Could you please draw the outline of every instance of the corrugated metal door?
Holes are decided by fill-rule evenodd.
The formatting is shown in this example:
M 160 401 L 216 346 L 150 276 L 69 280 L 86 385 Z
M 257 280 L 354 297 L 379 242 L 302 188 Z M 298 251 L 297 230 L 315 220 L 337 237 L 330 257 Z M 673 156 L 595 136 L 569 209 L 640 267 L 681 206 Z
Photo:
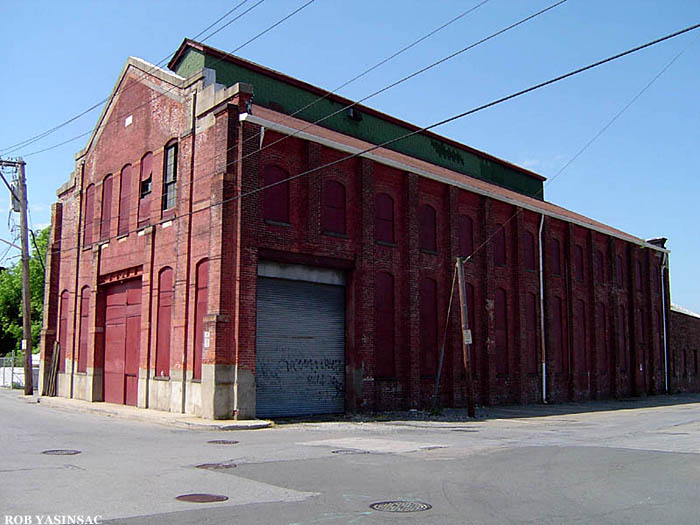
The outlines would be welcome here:
M 256 368 L 256 416 L 264 417 L 293 416 L 343 412 L 345 397 L 344 375 L 345 363 L 345 290 L 343 286 L 273 278 L 259 277 L 257 303 Z
M 138 389 L 138 372 L 140 348 L 141 279 L 129 281 L 108 286 L 105 291 L 105 358 L 104 383 L 105 401 L 120 404 L 136 405 Z

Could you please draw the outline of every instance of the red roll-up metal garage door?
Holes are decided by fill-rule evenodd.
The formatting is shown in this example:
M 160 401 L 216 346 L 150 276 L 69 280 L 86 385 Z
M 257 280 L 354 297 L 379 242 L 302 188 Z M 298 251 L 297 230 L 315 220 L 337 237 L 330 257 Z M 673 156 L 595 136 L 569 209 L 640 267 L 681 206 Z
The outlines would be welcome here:
M 138 374 L 140 350 L 141 279 L 136 279 L 129 281 L 111 285 L 105 288 L 105 357 L 104 380 L 104 398 L 106 402 L 131 405 L 137 405 L 138 383 Z

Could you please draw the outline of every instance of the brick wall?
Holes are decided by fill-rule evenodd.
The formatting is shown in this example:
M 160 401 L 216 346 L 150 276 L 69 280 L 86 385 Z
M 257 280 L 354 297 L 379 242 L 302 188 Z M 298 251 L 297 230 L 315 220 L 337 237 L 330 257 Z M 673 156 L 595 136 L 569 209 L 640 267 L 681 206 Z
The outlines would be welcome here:
M 672 358 L 672 390 L 679 392 L 700 392 L 700 318 L 671 309 L 669 316 L 669 345 Z

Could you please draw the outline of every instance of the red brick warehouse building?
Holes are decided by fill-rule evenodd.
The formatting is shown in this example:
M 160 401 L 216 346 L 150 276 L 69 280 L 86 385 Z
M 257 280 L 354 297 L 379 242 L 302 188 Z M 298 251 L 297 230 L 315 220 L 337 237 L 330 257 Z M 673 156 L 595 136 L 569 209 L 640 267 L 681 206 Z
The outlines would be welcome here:
M 645 241 L 542 200 L 542 176 L 427 131 L 380 148 L 353 155 L 419 128 L 364 106 L 345 109 L 351 102 L 301 81 L 186 39 L 165 70 L 130 57 L 85 149 L 76 155 L 76 170 L 59 190 L 53 213 L 42 349 L 43 376 L 48 376 L 53 349 L 58 348 L 58 395 L 202 415 L 209 418 L 243 418 L 424 407 L 432 402 L 444 325 L 449 327 L 439 396 L 442 406 L 465 406 L 465 386 L 457 308 L 446 318 L 455 259 L 476 252 L 465 266 L 473 342 L 472 375 L 477 404 L 578 400 L 663 392 L 672 387 L 674 359 L 666 342 L 669 304 L 667 254 L 662 241 Z

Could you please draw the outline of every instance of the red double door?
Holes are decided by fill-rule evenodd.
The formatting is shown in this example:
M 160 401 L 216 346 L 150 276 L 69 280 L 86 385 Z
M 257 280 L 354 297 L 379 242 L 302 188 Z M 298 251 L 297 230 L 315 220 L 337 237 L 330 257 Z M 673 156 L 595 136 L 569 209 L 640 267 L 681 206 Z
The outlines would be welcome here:
M 138 377 L 140 350 L 141 314 L 141 279 L 136 279 L 121 283 L 110 285 L 105 289 L 105 349 L 104 382 L 104 400 L 108 402 L 136 406 L 138 397 Z

